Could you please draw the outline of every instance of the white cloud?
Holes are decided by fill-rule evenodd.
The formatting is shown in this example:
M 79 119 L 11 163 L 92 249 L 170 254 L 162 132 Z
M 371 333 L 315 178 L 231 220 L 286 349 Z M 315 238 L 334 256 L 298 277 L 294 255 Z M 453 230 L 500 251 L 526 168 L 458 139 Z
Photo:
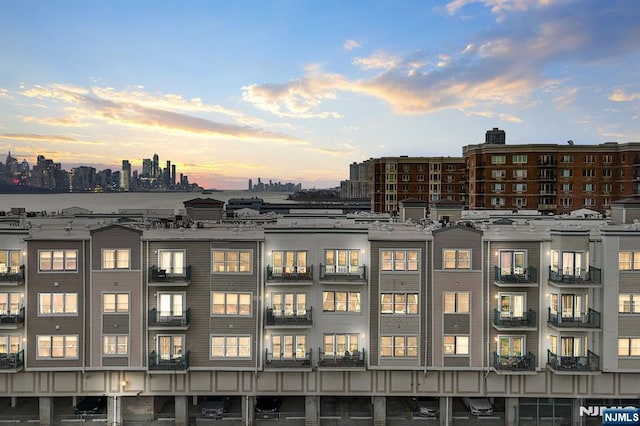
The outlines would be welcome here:
M 353 49 L 362 47 L 360 43 L 354 40 L 353 40 L 349 39 L 351 40 L 346 40 L 343 46 L 345 50 L 351 50 Z
M 615 102 L 628 102 L 638 100 L 640 99 L 640 93 L 626 93 L 620 89 L 616 89 L 608 98 L 609 100 Z
M 392 69 L 397 67 L 400 62 L 399 58 L 395 56 L 382 51 L 378 51 L 367 57 L 357 57 L 353 60 L 353 64 L 362 68 L 366 70 L 387 70 Z

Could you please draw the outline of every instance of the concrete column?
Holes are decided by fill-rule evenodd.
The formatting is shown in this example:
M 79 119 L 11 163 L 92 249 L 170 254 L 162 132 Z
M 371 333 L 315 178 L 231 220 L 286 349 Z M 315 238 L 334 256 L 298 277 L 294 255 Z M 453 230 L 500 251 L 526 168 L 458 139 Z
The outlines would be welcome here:
M 175 412 L 174 414 L 175 422 L 175 426 L 188 426 L 189 424 L 188 396 L 175 396 L 174 408 Z
M 17 406 L 18 401 L 17 397 L 13 396 L 11 398 L 11 407 L 14 408 Z
M 251 396 L 241 396 L 242 424 L 246 426 L 251 426 L 254 424 L 255 408 L 255 397 Z
M 386 423 L 386 396 L 373 396 L 373 408 L 374 426 L 384 426 Z
M 584 399 L 580 398 L 574 398 L 572 401 L 572 419 L 571 424 L 575 426 L 582 426 L 586 423 L 583 417 L 579 415 L 580 410 L 580 406 L 584 404 Z
M 305 426 L 318 426 L 319 424 L 320 400 L 320 396 L 310 395 L 305 396 Z
M 449 426 L 453 424 L 453 397 L 439 397 L 440 407 L 440 411 L 439 422 L 440 426 Z
M 505 426 L 511 426 L 517 424 L 516 422 L 519 418 L 519 398 L 507 397 L 505 400 Z
M 49 426 L 53 425 L 54 407 L 53 398 L 49 397 L 39 397 L 39 408 L 40 426 Z
M 114 396 L 107 397 L 107 426 L 121 426 L 123 422 L 122 407 L 122 397 Z

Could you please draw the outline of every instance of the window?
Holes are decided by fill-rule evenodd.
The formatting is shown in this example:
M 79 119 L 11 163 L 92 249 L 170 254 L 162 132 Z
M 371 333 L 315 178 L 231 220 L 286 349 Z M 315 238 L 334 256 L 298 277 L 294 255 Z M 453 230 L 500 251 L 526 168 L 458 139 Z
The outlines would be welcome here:
M 158 257 L 159 269 L 166 271 L 167 275 L 172 276 L 185 276 L 185 262 L 186 252 L 183 250 L 158 250 Z
M 619 294 L 619 313 L 633 313 L 635 314 L 640 313 L 640 293 L 636 294 Z
M 128 354 L 128 335 L 103 335 L 103 355 L 112 356 L 123 356 Z
M 591 192 L 595 191 L 595 184 L 589 183 L 585 183 L 587 184 L 583 184 L 583 188 L 584 192 Z
M 588 309 L 588 295 L 582 294 L 561 294 L 560 301 L 560 310 L 562 321 L 581 321 Z
M 247 250 L 213 250 L 213 273 L 251 273 L 251 251 Z
M 273 274 L 280 274 L 287 273 L 285 274 L 298 273 L 303 274 L 307 272 L 307 251 L 272 251 L 273 269 Z
M 39 264 L 39 272 L 73 272 L 77 271 L 77 250 L 38 250 Z
M 358 350 L 358 334 L 324 334 L 324 352 L 325 356 L 343 356 L 348 350 L 350 354 Z
M 17 292 L 2 292 L 0 295 L 0 315 L 4 316 L 17 315 L 19 314 L 22 307 L 22 298 L 21 293 Z
M 580 277 L 581 273 L 584 269 L 583 260 L 584 262 L 585 253 L 581 252 L 577 252 L 565 251 L 561 252 L 557 250 L 551 250 L 551 271 L 558 273 L 562 273 L 563 275 Z
M 497 350 L 500 356 L 507 357 L 519 356 L 523 356 L 524 350 L 524 336 L 498 336 L 498 346 Z
M 516 169 L 514 170 L 513 171 L 513 177 L 516 178 L 520 179 L 523 178 L 527 178 L 527 170 L 525 169 Z
M 595 174 L 595 169 L 584 169 L 583 172 L 583 177 L 595 177 L 596 173 Z
M 380 353 L 381 357 L 400 358 L 418 358 L 418 340 L 417 336 L 386 336 L 382 335 L 380 339 L 381 343 Z
M 500 318 L 522 318 L 525 316 L 526 308 L 526 293 L 499 293 L 500 313 Z
M 274 359 L 306 359 L 306 335 L 271 335 L 271 344 L 272 354 Z
M 360 312 L 361 307 L 360 302 L 360 292 L 332 291 L 323 291 L 323 312 Z
M 102 249 L 102 269 L 130 269 L 130 249 Z
M 0 274 L 15 274 L 19 273 L 20 269 L 20 251 L 16 250 L 0 250 Z
M 596 157 L 595 155 L 587 154 L 585 156 L 584 154 L 583 161 L 585 163 L 595 163 L 596 159 Z
M 506 275 L 510 276 L 515 275 L 523 275 L 526 271 L 526 250 L 499 250 L 499 263 L 501 275 Z
M 610 183 L 604 183 L 602 187 L 603 193 L 611 193 L 612 189 L 612 184 Z
M 603 177 L 606 178 L 611 178 L 613 174 L 611 169 L 603 169 L 602 174 Z
M 505 184 L 503 183 L 493 183 L 492 186 L 492 192 L 504 192 L 505 188 Z
M 551 293 L 550 296 L 550 310 L 552 314 L 556 314 L 558 313 L 559 305 L 559 298 L 557 293 Z
M 640 337 L 626 337 L 618 339 L 618 356 L 623 357 L 635 357 L 640 356 Z
M 620 251 L 619 254 L 619 271 L 640 271 L 640 251 Z
M 306 308 L 306 301 L 307 297 L 306 293 L 272 293 L 271 295 L 273 315 L 276 317 L 285 316 L 305 315 L 307 311 Z
M 560 158 L 561 163 L 573 163 L 573 155 L 562 155 Z
M 418 250 L 381 250 L 382 266 L 382 271 L 418 271 Z
M 129 312 L 129 293 L 103 293 L 103 313 L 125 313 Z
M 395 314 L 418 315 L 418 293 L 381 293 L 381 314 Z
M 561 191 L 564 192 L 572 192 L 573 190 L 573 184 L 571 183 L 565 183 L 561 184 Z
M 541 165 L 553 165 L 555 164 L 555 160 L 554 156 L 546 154 L 544 155 L 539 155 L 538 160 L 538 164 Z
M 183 357 L 184 353 L 184 335 L 157 335 L 157 349 L 158 359 L 164 361 L 175 359 L 179 359 Z
M 78 297 L 77 293 L 38 293 L 39 316 L 74 315 L 78 315 Z
M 252 293 L 220 292 L 212 292 L 212 315 L 226 315 L 247 316 L 251 316 L 251 307 Z
M 506 156 L 504 155 L 492 155 L 491 158 L 491 163 L 494 164 L 506 164 Z
M 602 161 L 604 164 L 608 164 L 612 163 L 612 155 L 610 154 L 606 154 L 602 156 Z
M 527 155 L 513 155 L 512 158 L 512 163 L 515 164 L 526 164 L 527 162 Z
M 560 205 L 563 206 L 572 206 L 573 204 L 573 199 L 571 198 L 560 198 Z
M 470 293 L 466 292 L 444 292 L 444 313 L 470 313 Z
M 36 337 L 37 343 L 37 359 L 78 359 L 78 335 L 39 335 Z
M 157 293 L 157 308 L 159 320 L 163 318 L 177 318 L 185 316 L 185 305 L 186 293 Z
M 251 336 L 235 336 L 213 335 L 211 338 L 211 358 L 251 358 Z
M 422 174 L 418 175 L 417 176 L 417 180 L 418 182 L 422 182 L 426 179 L 424 179 L 424 175 Z
M 574 177 L 573 176 L 573 170 L 571 169 L 561 169 L 560 174 L 561 172 L 561 177 L 566 178 Z
M 512 185 L 512 188 L 513 192 L 525 192 L 527 189 L 527 184 L 525 183 L 516 183 Z
M 22 337 L 19 335 L 0 335 L 0 354 L 16 354 L 20 352 L 20 344 Z
M 325 272 L 328 273 L 344 274 L 353 273 L 358 273 L 360 265 L 360 249 L 325 249 Z
M 506 171 L 504 170 L 492 170 L 492 178 L 497 179 L 506 177 Z
M 471 254 L 471 250 L 451 249 L 444 249 L 444 269 L 471 269 L 470 260 Z
M 503 197 L 491 197 L 491 205 L 495 207 L 504 206 L 505 204 L 505 198 Z
M 586 198 L 584 199 L 583 200 L 583 205 L 586 206 L 595 206 L 595 199 L 593 198 Z
M 444 335 L 444 355 L 469 355 L 469 336 L 458 336 Z

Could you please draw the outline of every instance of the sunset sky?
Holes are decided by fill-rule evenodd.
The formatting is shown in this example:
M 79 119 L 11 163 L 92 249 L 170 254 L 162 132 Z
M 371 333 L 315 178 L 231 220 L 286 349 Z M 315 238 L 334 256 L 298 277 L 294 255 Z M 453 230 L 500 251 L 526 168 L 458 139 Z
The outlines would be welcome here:
M 69 169 L 81 165 L 117 169 L 126 158 L 139 170 L 143 159 L 158 154 L 162 163 L 170 159 L 190 180 L 208 188 L 245 189 L 248 178 L 302 183 L 304 188 L 335 186 L 348 177 L 348 164 L 376 156 L 460 156 L 464 145 L 484 142 L 484 131 L 496 126 L 507 131 L 507 143 L 565 143 L 570 139 L 579 144 L 640 141 L 640 0 L 471 0 L 435 1 L 401 0 L 380 1 L 308 0 L 223 1 L 149 0 L 1 0 L 0 5 L 0 162 L 8 152 L 33 164 L 40 153 Z

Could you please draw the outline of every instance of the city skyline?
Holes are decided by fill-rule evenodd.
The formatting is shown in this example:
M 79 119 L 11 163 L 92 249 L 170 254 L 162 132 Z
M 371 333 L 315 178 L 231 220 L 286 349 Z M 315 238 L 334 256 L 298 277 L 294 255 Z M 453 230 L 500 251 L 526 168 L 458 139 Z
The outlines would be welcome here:
M 640 88 L 635 78 L 638 70 L 640 3 L 623 1 L 460 0 L 401 4 L 381 0 L 370 4 L 330 2 L 209 3 L 204 1 L 151 3 L 147 1 L 125 2 L 37 1 L 5 2 L 0 20 L 0 111 L 0 152 L 10 152 L 20 160 L 44 155 L 61 163 L 67 170 L 84 164 L 100 169 L 115 168 L 127 157 L 135 169 L 150 150 L 160 152 L 193 181 L 206 188 L 245 189 L 251 176 L 268 181 L 301 182 L 304 187 L 334 187 L 348 176 L 349 164 L 375 156 L 460 156 L 464 145 L 483 143 L 484 131 L 495 126 L 507 130 L 507 144 L 575 142 L 579 144 L 640 141 Z

